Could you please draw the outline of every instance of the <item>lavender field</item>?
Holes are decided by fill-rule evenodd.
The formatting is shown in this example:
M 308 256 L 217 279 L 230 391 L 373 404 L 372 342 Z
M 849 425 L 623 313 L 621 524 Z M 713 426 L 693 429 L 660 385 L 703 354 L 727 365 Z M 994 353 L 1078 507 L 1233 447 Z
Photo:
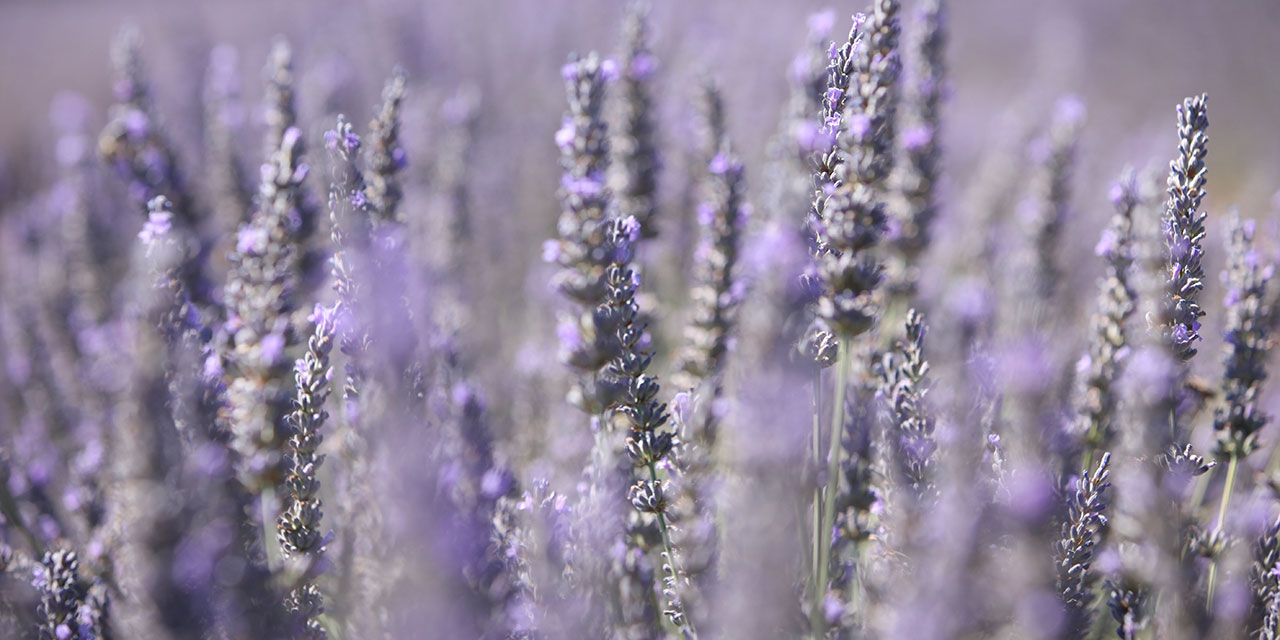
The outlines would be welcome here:
M 1280 638 L 1280 385 L 1270 384 L 1272 334 L 1280 323 L 1280 142 L 1280 84 L 1269 67 L 1280 54 L 1280 5 L 1270 2 L 858 0 L 854 5 L 754 1 L 248 2 L 108 1 L 90 4 L 16 1 L 0 5 L 0 466 L 0 639 L 927 639 Z

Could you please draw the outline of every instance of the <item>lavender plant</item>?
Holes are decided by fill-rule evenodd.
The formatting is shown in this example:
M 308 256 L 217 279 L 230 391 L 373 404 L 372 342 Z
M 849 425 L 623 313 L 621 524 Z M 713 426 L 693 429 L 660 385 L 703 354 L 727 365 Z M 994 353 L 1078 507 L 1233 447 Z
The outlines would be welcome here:
M 1230 221 L 1222 297 L 1204 298 L 1206 152 L 1205 97 L 1190 97 L 1178 110 L 1179 145 L 1163 195 L 1128 170 L 1112 192 L 1112 218 L 1091 256 L 1095 168 L 1135 149 L 1105 80 L 1127 73 L 1125 37 L 1098 44 L 1096 20 L 1071 33 L 1049 28 L 1055 66 L 1072 56 L 1117 62 L 1075 87 L 1100 117 L 1083 131 L 1078 101 L 1065 100 L 1045 124 L 1017 100 L 993 109 L 1024 71 L 1035 71 L 1028 96 L 1060 91 L 1068 74 L 1031 56 L 994 78 L 965 73 L 994 23 L 977 7 L 881 0 L 812 14 L 797 56 L 775 56 L 793 6 L 664 5 L 495 14 L 394 0 L 342 12 L 257 12 L 255 28 L 288 31 L 294 40 L 252 42 L 220 20 L 215 50 L 181 30 L 148 37 L 152 76 L 143 70 L 139 31 L 124 31 L 113 47 L 116 103 L 58 93 L 45 126 L 21 117 L 66 70 L 34 55 L 0 137 L 0 638 L 472 638 L 661 640 L 668 638 L 1216 638 L 1275 637 L 1280 604 L 1275 515 L 1280 462 L 1267 416 L 1276 400 L 1265 372 L 1277 304 L 1273 220 Z M 567 40 L 586 48 L 615 41 L 601 18 L 623 18 L 617 61 L 589 53 L 560 68 L 568 105 L 557 131 L 551 74 Z M 1222 192 L 1250 208 L 1272 162 L 1237 145 Z M 237 51 L 267 53 L 261 109 L 244 110 Z M 1192 357 L 1214 334 L 1226 337 L 1222 376 Z M 329 215 L 321 217 L 306 186 L 324 163 Z M 1219 54 L 1207 45 L 1175 70 L 1181 79 Z M 304 143 L 341 113 L 317 160 Z M 1090 323 L 1081 318 L 1091 274 L 1101 273 Z M 105 37 L 96 21 L 57 37 Z M 256 156 L 262 170 L 248 181 L 241 163 Z M 736 20 L 755 25 L 744 52 Z M 947 83 L 966 85 L 953 112 Z M 1147 56 L 1141 69 L 1159 70 L 1169 57 Z M 1106 28 L 1121 31 L 1127 10 L 1115 11 Z M 865 10 L 837 33 L 835 16 Z M 744 167 L 763 167 L 750 194 Z M 456 49 L 453 39 L 503 44 Z M 1149 331 L 1130 327 L 1139 306 Z
M 661 167 L 657 152 L 657 133 L 653 109 L 652 86 L 657 60 L 650 48 L 648 28 L 648 6 L 641 2 L 633 2 L 628 8 L 623 27 L 623 50 L 617 61 L 619 72 L 617 100 L 618 121 L 610 147 L 614 177 L 612 190 L 615 195 L 619 217 L 633 216 L 640 224 L 643 236 L 649 238 L 657 237 L 657 175 Z

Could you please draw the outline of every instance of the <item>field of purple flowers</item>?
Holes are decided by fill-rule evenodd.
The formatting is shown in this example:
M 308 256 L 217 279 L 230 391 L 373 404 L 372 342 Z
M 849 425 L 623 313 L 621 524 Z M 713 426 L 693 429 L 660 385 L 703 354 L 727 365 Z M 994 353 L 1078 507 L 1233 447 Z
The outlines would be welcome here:
M 0 132 L 0 639 L 447 639 L 1280 638 L 1280 432 L 1269 418 L 1280 398 L 1267 383 L 1272 332 L 1280 322 L 1280 220 L 1259 195 L 1280 187 L 1274 135 L 1220 119 L 1204 90 L 1224 90 L 1225 113 L 1246 118 L 1280 102 L 1277 86 L 1212 77 L 1212 56 L 1182 68 L 1137 28 L 1129 47 L 1108 43 L 1140 10 L 1037 30 L 1041 52 L 999 51 L 1011 70 L 1034 64 L 1041 84 L 1001 110 L 963 97 L 1000 87 L 1002 68 L 957 73 L 951 50 L 1016 30 L 953 0 L 886 0 L 812 13 L 750 3 L 753 11 L 620 2 L 607 17 L 565 4 L 505 2 L 487 25 L 468 4 L 379 0 L 304 18 L 264 2 L 253 43 L 216 44 L 174 15 L 131 21 L 102 9 L 97 31 L 116 34 L 84 86 L 59 86 L 41 124 L 22 121 L 38 86 L 59 75 L 0 68 L 0 96 L 30 82 Z M 35 8 L 0 7 L 0 53 L 23 26 L 36 27 Z M 1189 9 L 1199 48 L 1248 20 L 1210 22 L 1211 9 Z M 1081 76 L 1075 58 L 1111 64 L 1074 94 L 1053 80 Z M 1248 210 L 1205 198 L 1220 179 Z M 1189 88 L 1164 103 L 1169 75 Z

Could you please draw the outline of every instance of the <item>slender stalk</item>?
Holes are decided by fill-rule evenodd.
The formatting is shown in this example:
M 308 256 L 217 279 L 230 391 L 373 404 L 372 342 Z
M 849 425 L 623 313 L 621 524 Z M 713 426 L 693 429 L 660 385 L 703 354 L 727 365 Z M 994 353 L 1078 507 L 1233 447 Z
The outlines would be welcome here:
M 812 605 L 815 613 L 810 614 L 817 623 L 814 631 L 820 633 L 825 632 L 825 620 L 822 615 L 823 603 L 828 577 L 831 547 L 830 542 L 830 532 L 834 524 L 835 499 L 839 482 L 841 439 L 843 425 L 845 394 L 851 367 L 849 355 L 849 339 L 842 337 L 839 341 L 835 395 L 832 411 L 832 424 L 829 444 L 827 477 L 821 517 L 821 527 L 818 532 L 820 542 L 819 549 L 818 583 L 815 588 Z
M 1228 468 L 1222 498 L 1220 504 L 1216 523 L 1210 539 L 1215 540 L 1222 532 L 1228 507 L 1236 479 L 1239 459 L 1239 455 L 1232 455 L 1229 460 Z M 1211 608 L 1214 594 L 1217 562 L 1216 555 L 1210 561 L 1207 583 L 1207 591 L 1206 606 Z
M 665 565 L 673 585 L 678 587 L 679 578 L 675 564 L 675 559 L 670 541 L 670 533 L 667 521 L 663 512 L 659 511 L 655 513 L 661 534 L 666 561 Z M 678 625 L 678 629 L 686 640 L 696 640 L 697 636 L 691 625 L 687 624 Z M 648 461 L 647 466 L 651 482 L 658 483 L 655 461 Z

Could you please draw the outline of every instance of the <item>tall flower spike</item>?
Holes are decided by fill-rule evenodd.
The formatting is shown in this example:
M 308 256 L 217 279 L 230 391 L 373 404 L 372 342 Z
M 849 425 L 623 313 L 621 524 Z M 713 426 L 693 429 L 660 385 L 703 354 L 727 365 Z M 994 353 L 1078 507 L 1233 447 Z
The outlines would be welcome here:
M 1276 519 L 1256 541 L 1254 551 L 1254 562 L 1251 569 L 1252 595 L 1252 608 L 1249 627 L 1251 637 L 1273 640 L 1280 637 L 1280 571 L 1276 571 L 1280 566 L 1280 519 Z
M 857 336 L 871 328 L 877 312 L 876 289 L 881 279 L 881 268 L 868 253 L 879 241 L 885 225 L 885 183 L 892 169 L 899 68 L 898 51 L 898 3 L 894 0 L 877 0 L 865 26 L 866 39 L 864 46 L 856 49 L 855 73 L 850 83 L 847 130 L 839 144 L 844 160 L 836 169 L 838 185 L 823 207 L 822 214 L 829 251 L 822 257 L 819 271 L 826 286 L 817 306 L 819 314 L 843 337 Z
M 284 132 L 279 145 L 264 162 L 257 207 L 249 222 L 240 228 L 235 246 L 229 257 L 231 271 L 223 294 L 230 316 L 227 327 L 232 343 L 227 355 L 234 367 L 228 395 L 231 402 L 235 449 L 239 456 L 237 470 L 251 492 L 274 491 L 282 479 L 283 452 L 291 401 L 289 378 L 290 367 L 286 352 L 297 342 L 292 321 L 299 276 L 297 235 L 302 182 L 309 170 L 302 160 L 301 132 L 293 126 Z M 273 518 L 265 517 L 261 525 L 269 527 Z
M 103 637 L 106 624 L 105 591 L 91 587 L 79 574 L 79 561 L 76 552 L 67 548 L 45 553 L 39 566 L 34 569 L 34 585 L 41 593 L 40 612 L 44 619 L 41 624 L 41 638 L 51 640 L 91 640 Z
M 108 122 L 98 139 L 99 154 L 128 181 L 130 194 L 136 202 L 143 204 L 158 195 L 164 194 L 175 202 L 181 224 L 193 229 L 199 228 L 199 217 L 178 165 L 176 151 L 159 123 L 141 61 L 141 37 L 135 28 L 125 28 L 118 34 L 113 44 L 112 59 L 118 76 L 115 91 L 117 103 L 111 107 Z
M 1056 553 L 1058 574 L 1057 588 L 1068 610 L 1067 624 L 1073 633 L 1085 634 L 1092 626 L 1092 603 L 1097 574 L 1090 571 L 1095 547 L 1107 522 L 1104 494 L 1110 485 L 1110 453 L 1103 453 L 1094 472 L 1084 469 L 1076 487 L 1069 497 L 1067 521 L 1062 524 L 1062 534 Z
M 1224 404 L 1216 410 L 1214 425 L 1218 441 L 1217 454 L 1221 457 L 1246 457 L 1258 447 L 1257 436 L 1269 419 L 1260 406 L 1260 389 L 1267 376 L 1265 365 L 1270 341 L 1267 303 L 1270 298 L 1269 285 L 1274 273 L 1274 266 L 1260 264 L 1261 259 L 1254 247 L 1255 222 L 1241 220 L 1238 213 L 1233 212 L 1229 221 L 1228 271 L 1223 274 L 1227 290 L 1225 302 L 1227 326 L 1225 341 L 1225 365 L 1223 387 Z
M 371 143 L 368 156 L 368 186 L 366 190 L 376 221 L 401 221 L 398 209 L 403 193 L 397 173 L 408 164 L 405 151 L 400 142 L 399 135 L 401 105 L 406 95 L 407 77 L 403 70 L 397 68 L 383 90 L 383 102 L 378 115 L 370 124 L 370 135 Z
M 905 339 L 899 342 L 896 354 L 886 355 L 881 373 L 883 394 L 888 398 L 895 431 L 888 437 L 894 446 L 894 459 L 897 464 L 897 472 L 907 485 L 915 500 L 930 500 L 934 491 L 934 452 L 937 446 L 934 436 L 934 418 L 925 405 L 925 398 L 927 394 L 929 365 L 923 354 L 926 327 L 922 314 L 911 308 L 907 313 Z
M 324 550 L 326 540 L 319 525 L 322 515 L 319 488 L 318 470 L 325 457 L 317 452 L 324 436 L 319 432 L 328 416 L 324 404 L 330 392 L 328 387 L 331 374 L 329 359 L 335 333 L 336 310 L 317 305 L 314 314 L 314 331 L 308 342 L 307 352 L 295 363 L 295 409 L 288 418 L 293 431 L 288 444 L 285 506 L 277 521 L 278 538 L 286 558 L 305 559 L 304 574 L 310 578 Z M 291 591 L 286 601 L 287 608 L 298 617 L 307 638 L 325 638 L 326 634 L 318 618 L 324 612 L 322 595 L 311 578 L 306 580 Z
M 612 325 L 603 323 L 594 310 L 607 300 L 605 272 L 613 257 L 600 249 L 608 242 L 607 211 L 611 197 L 605 182 L 608 159 L 607 128 L 602 114 L 607 65 L 594 53 L 582 59 L 574 58 L 562 68 L 570 108 L 554 138 L 561 151 L 561 165 L 564 170 L 558 193 L 563 209 L 557 224 L 558 238 L 544 243 L 544 259 L 560 266 L 551 284 L 578 307 L 561 321 L 561 359 L 583 374 L 570 394 L 571 402 L 590 413 L 599 414 L 608 404 L 607 393 L 596 384 L 595 378 L 618 351 Z
M 648 27 L 648 4 L 640 0 L 629 5 L 623 27 L 623 50 L 619 60 L 618 127 L 612 140 L 614 191 L 619 217 L 633 216 L 641 226 L 643 238 L 657 237 L 657 174 L 660 168 L 656 140 L 655 118 L 651 94 L 652 79 L 657 67 L 657 60 L 650 49 Z
M 338 299 L 338 309 L 342 314 L 338 323 L 339 349 L 347 358 L 343 398 L 349 409 L 353 409 L 358 397 L 364 367 L 363 358 L 368 349 L 367 336 L 348 317 L 357 307 L 361 289 L 356 273 L 357 255 L 369 245 L 369 205 L 363 175 L 355 164 L 361 140 L 343 116 L 338 116 L 336 128 L 325 133 L 326 145 L 334 161 L 334 174 L 329 193 L 329 207 L 331 238 L 334 251 L 330 261 L 333 287 Z
M 680 593 L 686 579 L 681 571 L 670 538 L 667 490 L 656 471 L 676 446 L 675 434 L 666 428 L 669 417 L 666 405 L 655 400 L 661 388 L 656 379 L 646 373 L 652 357 L 640 345 L 645 331 L 636 321 L 639 311 L 635 298 L 640 280 L 629 265 L 634 244 L 639 236 L 639 225 L 632 217 L 612 222 L 609 230 L 614 257 L 607 271 L 608 300 L 598 313 L 612 317 L 621 350 L 607 367 L 607 374 L 620 389 L 615 402 L 609 407 L 612 413 L 611 419 L 624 421 L 627 429 L 626 450 L 639 474 L 628 495 L 630 502 L 640 512 L 653 514 L 657 520 L 663 543 L 664 593 L 667 607 L 664 613 L 686 638 L 695 636 L 687 618 Z
M 1171 163 L 1168 181 L 1168 198 L 1165 209 L 1164 230 L 1168 253 L 1166 295 L 1159 320 L 1161 338 L 1176 357 L 1185 362 L 1191 359 L 1197 352 L 1193 345 L 1199 338 L 1200 319 L 1205 314 L 1196 299 L 1203 286 L 1204 273 L 1202 264 L 1205 214 L 1199 208 L 1205 193 L 1208 119 L 1206 113 L 1207 95 L 1184 99 L 1178 110 L 1179 152 Z
M 1117 400 L 1116 384 L 1124 361 L 1130 351 L 1125 325 L 1135 309 L 1135 294 L 1131 279 L 1135 248 L 1133 218 L 1138 202 L 1133 169 L 1126 169 L 1119 182 L 1112 187 L 1111 198 L 1116 211 L 1094 250 L 1106 260 L 1106 274 L 1100 281 L 1096 310 L 1092 322 L 1092 337 L 1088 352 L 1080 362 L 1074 401 L 1073 432 L 1083 446 L 1085 467 L 1092 466 L 1093 453 L 1103 450 L 1111 450 L 1115 436 L 1113 424 Z
M 908 298 L 913 297 L 918 279 L 918 263 L 931 241 L 930 231 L 939 209 L 936 194 L 940 171 L 941 108 L 945 93 L 945 63 L 943 57 L 947 39 L 947 15 L 944 0 L 929 0 L 918 7 L 905 77 L 902 120 L 904 127 L 898 137 L 900 159 L 895 176 L 895 185 L 900 199 L 896 214 L 898 232 L 893 242 L 898 262 L 892 272 L 893 288 Z
M 826 89 L 821 98 L 818 127 L 811 145 L 814 149 L 813 200 L 806 221 L 814 251 L 820 254 L 826 252 L 824 209 L 825 203 L 839 183 L 840 177 L 837 170 L 845 160 L 844 151 L 835 144 L 847 125 L 846 111 L 851 91 L 857 91 L 853 83 L 864 31 L 865 16 L 857 14 L 852 17 L 852 24 L 846 41 L 837 49 L 833 42 L 827 73 Z
M 744 285 L 737 273 L 739 252 L 749 213 L 749 205 L 745 202 L 743 166 L 724 139 L 718 144 L 720 151 L 711 158 L 703 185 L 705 199 L 697 206 L 701 239 L 695 254 L 695 282 L 692 293 L 693 316 L 685 332 L 686 341 L 678 363 L 680 374 L 677 384 L 683 388 L 696 387 L 704 381 L 713 380 L 721 375 L 730 345 L 737 307 L 741 301 Z
M 266 126 L 264 153 L 270 158 L 280 147 L 286 132 L 297 125 L 297 116 L 295 104 L 295 79 L 292 49 L 287 40 L 282 37 L 277 37 L 272 42 L 267 65 L 265 70 L 266 82 L 264 119 Z

